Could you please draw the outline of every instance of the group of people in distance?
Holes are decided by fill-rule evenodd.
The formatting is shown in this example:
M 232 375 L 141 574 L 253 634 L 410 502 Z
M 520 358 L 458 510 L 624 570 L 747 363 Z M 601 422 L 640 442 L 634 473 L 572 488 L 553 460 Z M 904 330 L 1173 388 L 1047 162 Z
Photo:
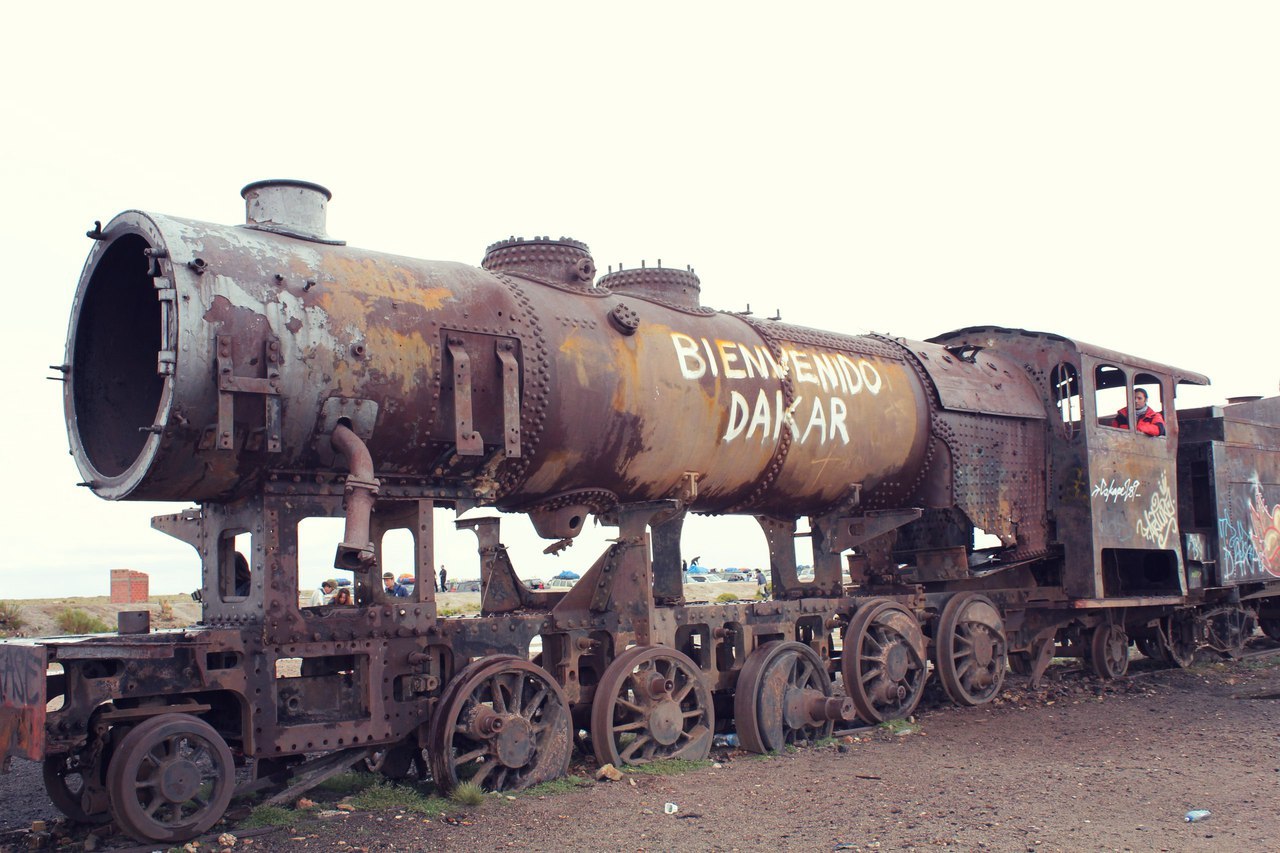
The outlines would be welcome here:
M 314 607 L 327 605 L 354 606 L 351 587 L 340 585 L 336 579 L 326 579 L 312 592 L 308 606 Z M 382 578 L 386 594 L 397 597 L 409 597 L 412 591 L 412 580 L 407 584 L 398 579 L 390 572 L 384 572 Z M 444 589 L 447 578 L 445 566 L 441 565 L 439 575 L 439 589 Z

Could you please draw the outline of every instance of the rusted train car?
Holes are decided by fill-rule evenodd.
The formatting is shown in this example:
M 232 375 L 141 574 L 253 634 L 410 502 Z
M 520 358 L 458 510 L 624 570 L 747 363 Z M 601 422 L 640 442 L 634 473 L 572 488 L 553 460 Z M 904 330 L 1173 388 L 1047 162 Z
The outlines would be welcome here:
M 824 735 L 840 720 L 878 721 L 911 714 L 933 672 L 955 702 L 975 706 L 997 696 L 1008 669 L 1038 678 L 1054 654 L 1081 655 L 1104 677 L 1124 673 L 1131 641 L 1148 654 L 1185 664 L 1198 646 L 1237 650 L 1257 623 L 1280 635 L 1280 397 L 1179 411 L 1176 388 L 1206 377 L 1050 334 L 995 328 L 969 328 L 925 341 L 818 331 L 702 307 L 693 271 L 643 267 L 599 276 L 586 245 L 566 238 L 508 239 L 490 246 L 480 266 L 415 260 L 349 248 L 325 233 L 326 189 L 300 181 L 249 184 L 245 225 L 224 226 L 129 210 L 99 227 L 76 294 L 63 371 L 70 446 L 87 485 L 102 498 L 195 501 L 197 508 L 155 519 L 154 526 L 193 545 L 203 564 L 203 623 L 190 629 L 151 631 L 144 614 L 123 616 L 118 634 L 0 644 L 3 754 L 42 761 L 50 797 L 73 819 L 114 822 L 140 840 L 176 842 L 206 831 L 223 813 L 236 787 L 301 784 L 374 753 L 388 775 L 427 773 L 446 791 L 463 779 L 504 791 L 562 775 L 581 731 L 600 760 L 621 764 L 707 756 L 715 731 L 735 728 L 745 749 L 764 751 Z M 477 535 L 483 583 L 480 618 L 439 618 L 432 584 L 434 509 L 487 507 L 529 515 L 540 535 L 562 548 L 592 515 L 618 534 L 573 589 L 530 590 L 517 578 L 495 516 L 458 522 Z M 687 512 L 756 516 L 769 546 L 772 601 L 689 606 L 682 597 L 681 528 Z M 333 564 L 353 580 L 354 607 L 299 606 L 298 525 L 315 516 L 346 519 Z M 414 539 L 416 584 L 410 598 L 390 596 L 381 583 L 383 537 L 402 528 Z M 1165 420 L 1153 436 L 1126 417 L 1140 391 Z M 813 580 L 797 576 L 795 538 L 812 539 Z

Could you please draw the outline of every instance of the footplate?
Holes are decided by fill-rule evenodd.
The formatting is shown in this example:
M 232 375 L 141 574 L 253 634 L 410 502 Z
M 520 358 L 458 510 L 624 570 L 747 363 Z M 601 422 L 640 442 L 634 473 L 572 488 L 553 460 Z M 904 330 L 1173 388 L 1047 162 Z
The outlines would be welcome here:
M 6 766 L 10 757 L 16 756 L 36 760 L 44 759 L 44 730 L 46 715 L 46 688 L 47 652 L 43 645 L 20 641 L 0 642 L 0 754 Z

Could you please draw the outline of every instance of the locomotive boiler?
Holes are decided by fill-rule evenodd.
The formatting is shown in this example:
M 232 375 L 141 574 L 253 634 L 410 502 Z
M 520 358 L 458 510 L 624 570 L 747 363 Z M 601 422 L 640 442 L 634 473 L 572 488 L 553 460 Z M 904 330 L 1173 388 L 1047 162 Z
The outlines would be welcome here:
M 1177 410 L 1176 387 L 1205 377 L 1050 334 L 992 328 L 965 329 L 927 341 L 818 331 L 703 307 L 694 271 L 648 266 L 599 275 L 586 244 L 567 238 L 506 239 L 489 246 L 479 267 L 354 250 L 325 232 L 326 189 L 300 180 L 250 183 L 244 225 L 223 226 L 131 210 L 99 226 L 75 297 L 63 370 L 70 447 L 86 485 L 102 498 L 193 501 L 198 507 L 155 519 L 152 525 L 193 545 L 202 559 L 202 625 L 163 633 L 130 615 L 115 635 L 5 642 L 0 727 L 7 755 L 41 760 L 53 802 L 73 819 L 115 822 L 140 840 L 183 841 L 210 828 L 236 791 L 234 765 L 253 764 L 243 791 L 274 788 L 282 798 L 368 757 L 388 776 L 429 775 L 443 791 L 469 780 L 495 791 L 521 788 L 565 773 L 576 736 L 602 761 L 621 765 L 706 756 L 715 731 L 735 728 L 745 749 L 763 752 L 826 736 L 840 720 L 875 722 L 911 714 L 933 672 L 956 703 L 978 705 L 997 695 L 1009 668 L 1038 680 L 1054 654 L 1085 656 L 1103 678 L 1124 674 L 1131 640 L 1149 655 L 1185 665 L 1198 645 L 1237 651 L 1256 625 L 1280 634 L 1279 590 L 1280 406 L 1274 397 L 1211 410 Z M 567 547 L 592 515 L 619 534 L 571 590 L 531 590 L 517 577 L 495 516 L 457 522 L 477 535 L 483 591 L 479 618 L 440 618 L 432 582 L 434 509 L 489 507 L 528 515 L 552 549 Z M 684 601 L 680 528 L 688 512 L 756 516 L 769 546 L 772 601 L 705 605 Z M 302 606 L 298 578 L 298 524 L 313 517 L 345 518 L 333 565 L 352 580 L 354 607 Z M 413 537 L 416 585 L 408 598 L 383 589 L 383 537 L 402 528 Z M 1109 399 L 1132 408 L 1138 391 L 1164 406 L 1164 435 L 1148 437 L 1102 406 Z M 797 573 L 795 538 L 812 539 L 813 579 Z

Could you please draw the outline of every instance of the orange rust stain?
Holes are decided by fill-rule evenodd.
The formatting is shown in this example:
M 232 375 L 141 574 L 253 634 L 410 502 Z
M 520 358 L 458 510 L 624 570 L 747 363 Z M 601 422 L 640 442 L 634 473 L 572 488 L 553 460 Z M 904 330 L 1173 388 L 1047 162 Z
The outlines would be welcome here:
M 574 370 L 577 381 L 580 386 L 586 388 L 591 386 L 591 369 L 593 365 L 598 370 L 607 363 L 608 354 L 600 345 L 598 341 L 579 332 L 575 331 L 567 335 L 559 348 L 559 352 L 569 360 Z
M 424 366 L 430 369 L 436 362 L 437 348 L 430 343 L 417 330 L 406 335 L 383 327 L 372 326 L 366 329 L 365 342 L 369 359 L 368 366 L 378 370 L 387 376 L 398 379 L 400 392 L 407 398 L 412 398 L 418 383 L 417 372 Z

